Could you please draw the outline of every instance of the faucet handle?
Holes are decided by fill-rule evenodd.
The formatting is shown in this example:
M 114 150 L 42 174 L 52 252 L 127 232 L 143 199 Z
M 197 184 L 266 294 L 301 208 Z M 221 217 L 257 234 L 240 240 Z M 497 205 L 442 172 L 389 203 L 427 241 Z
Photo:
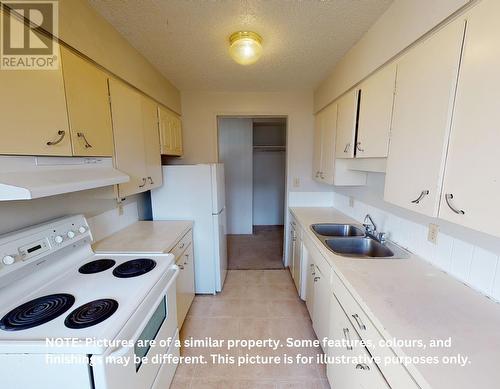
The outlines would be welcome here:
M 379 232 L 377 235 L 377 237 L 380 243 L 384 244 L 386 242 L 387 238 L 387 234 L 384 232 Z

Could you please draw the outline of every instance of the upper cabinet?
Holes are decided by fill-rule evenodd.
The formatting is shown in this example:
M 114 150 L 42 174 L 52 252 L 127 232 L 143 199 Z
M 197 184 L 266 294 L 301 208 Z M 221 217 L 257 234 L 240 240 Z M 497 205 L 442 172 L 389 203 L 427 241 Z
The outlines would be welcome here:
M 72 152 L 70 139 L 62 71 L 62 69 L 33 71 L 19 70 L 0 71 L 0 117 L 2 122 L 0 128 L 0 154 L 27 155 L 71 156 Z
M 354 156 L 357 117 L 358 95 L 359 93 L 358 88 L 350 91 L 337 100 L 338 111 L 337 116 L 337 139 L 335 151 L 335 158 L 353 158 Z
M 119 81 L 110 79 L 109 86 L 111 101 L 115 150 L 115 163 L 117 168 L 130 176 L 130 182 L 118 185 L 119 197 L 124 197 L 149 190 L 161 185 L 161 163 L 159 151 L 159 147 L 154 146 L 153 142 L 159 145 L 159 139 L 157 125 L 157 117 L 156 104 L 135 90 Z
M 65 47 L 61 47 L 62 62 L 67 104 L 73 150 L 74 156 L 113 156 L 113 140 L 107 80 L 109 76 L 91 63 L 78 56 Z
M 457 20 L 436 33 L 403 56 L 398 63 L 396 91 L 393 114 L 390 147 L 387 163 L 384 200 L 427 216 L 437 216 L 441 186 L 450 126 L 464 31 L 464 21 Z
M 498 20 L 500 13 L 500 3 L 496 0 L 485 0 L 472 9 L 467 18 L 467 29 L 460 72 L 452 129 L 450 139 L 440 210 L 440 218 L 491 234 L 500 236 L 500 226 L 498 222 L 500 210 L 496 202 L 500 195 L 500 160 L 497 148 L 500 143 L 500 47 L 499 43 L 500 27 Z
M 334 183 L 334 165 L 335 161 L 334 156 L 335 142 L 337 126 L 337 104 L 334 103 L 330 105 L 316 115 L 315 122 L 315 137 L 314 168 L 315 166 L 314 178 L 321 182 L 332 184 Z
M 161 155 L 178 156 L 182 156 L 183 152 L 182 137 L 182 131 L 181 120 L 179 116 L 166 108 L 159 106 L 158 110 L 161 150 Z
M 359 113 L 355 153 L 357 158 L 385 158 L 388 154 L 389 140 L 392 116 L 396 77 L 396 64 L 393 63 L 385 67 L 364 81 L 360 86 Z

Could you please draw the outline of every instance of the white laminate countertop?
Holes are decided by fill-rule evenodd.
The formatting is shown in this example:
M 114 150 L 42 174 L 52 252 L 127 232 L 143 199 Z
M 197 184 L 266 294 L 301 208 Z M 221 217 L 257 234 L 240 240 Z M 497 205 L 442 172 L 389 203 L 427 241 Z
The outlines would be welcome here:
M 324 222 L 360 224 L 333 208 L 290 208 L 291 211 L 302 228 L 303 234 L 321 253 L 382 334 L 398 339 L 421 339 L 426 343 L 433 339 L 453 339 L 450 349 L 421 349 L 402 347 L 396 350 L 407 356 L 437 356 L 461 354 L 470 358 L 471 362 L 464 367 L 450 365 L 414 364 L 418 372 L 432 388 L 441 389 L 500 388 L 500 305 L 413 254 L 410 259 L 352 259 L 336 255 L 323 246 L 310 229 L 311 224 Z
M 96 253 L 142 253 L 153 254 L 166 253 L 170 252 L 177 242 L 193 227 L 193 221 L 139 221 L 131 225 L 94 244 L 93 248 Z

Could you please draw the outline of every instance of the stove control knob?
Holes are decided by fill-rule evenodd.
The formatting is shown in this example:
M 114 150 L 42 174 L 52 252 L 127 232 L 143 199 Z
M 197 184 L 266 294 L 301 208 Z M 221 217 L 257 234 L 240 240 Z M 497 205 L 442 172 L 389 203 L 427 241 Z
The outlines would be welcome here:
M 6 265 L 10 265 L 14 263 L 15 262 L 15 258 L 13 256 L 7 255 L 3 257 L 2 262 Z
M 55 243 L 60 244 L 63 242 L 63 237 L 59 235 L 55 236 L 54 239 Z
M 80 226 L 78 230 L 78 232 L 82 234 L 86 232 L 86 227 L 84 226 Z
M 71 239 L 75 237 L 75 232 L 71 230 L 67 232 L 67 237 Z

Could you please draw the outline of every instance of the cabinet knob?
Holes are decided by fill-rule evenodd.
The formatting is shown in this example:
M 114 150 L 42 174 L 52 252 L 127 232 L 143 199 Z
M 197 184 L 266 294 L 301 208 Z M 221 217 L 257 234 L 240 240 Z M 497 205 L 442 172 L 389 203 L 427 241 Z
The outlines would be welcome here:
M 366 326 L 364 324 L 358 314 L 353 314 L 352 316 L 355 320 L 360 330 L 366 330 Z
M 54 141 L 50 141 L 46 143 L 49 146 L 53 146 L 58 144 L 63 141 L 64 138 L 66 133 L 64 130 L 59 130 L 61 131 L 58 131 L 57 135 L 59 135 L 59 137 L 58 139 Z
M 147 177 L 150 182 L 151 185 L 154 185 L 154 182 L 151 176 L 149 176 Z
M 93 147 L 88 141 L 83 132 L 78 132 L 77 135 L 78 137 L 83 139 L 84 143 L 84 147 L 87 148 L 91 148 Z
M 417 199 L 416 199 L 410 202 L 418 205 L 422 199 L 430 193 L 429 190 L 423 190 Z
M 369 371 L 370 369 L 371 368 L 367 365 L 363 363 L 360 363 L 356 365 L 356 369 L 360 370 L 364 370 Z
M 147 178 L 142 178 L 142 184 L 137 187 L 142 188 L 146 185 L 147 180 L 145 179 Z
M 179 264 L 178 266 L 180 270 L 184 270 L 184 265 Z
M 314 282 L 318 282 L 316 281 L 320 280 L 320 277 L 318 276 L 316 277 L 314 277 Z
M 451 202 L 451 199 L 452 201 L 454 197 L 453 194 L 449 193 L 447 194 L 445 194 L 445 199 L 448 206 L 453 212 L 457 214 L 464 215 L 465 213 L 465 211 L 456 208 Z

